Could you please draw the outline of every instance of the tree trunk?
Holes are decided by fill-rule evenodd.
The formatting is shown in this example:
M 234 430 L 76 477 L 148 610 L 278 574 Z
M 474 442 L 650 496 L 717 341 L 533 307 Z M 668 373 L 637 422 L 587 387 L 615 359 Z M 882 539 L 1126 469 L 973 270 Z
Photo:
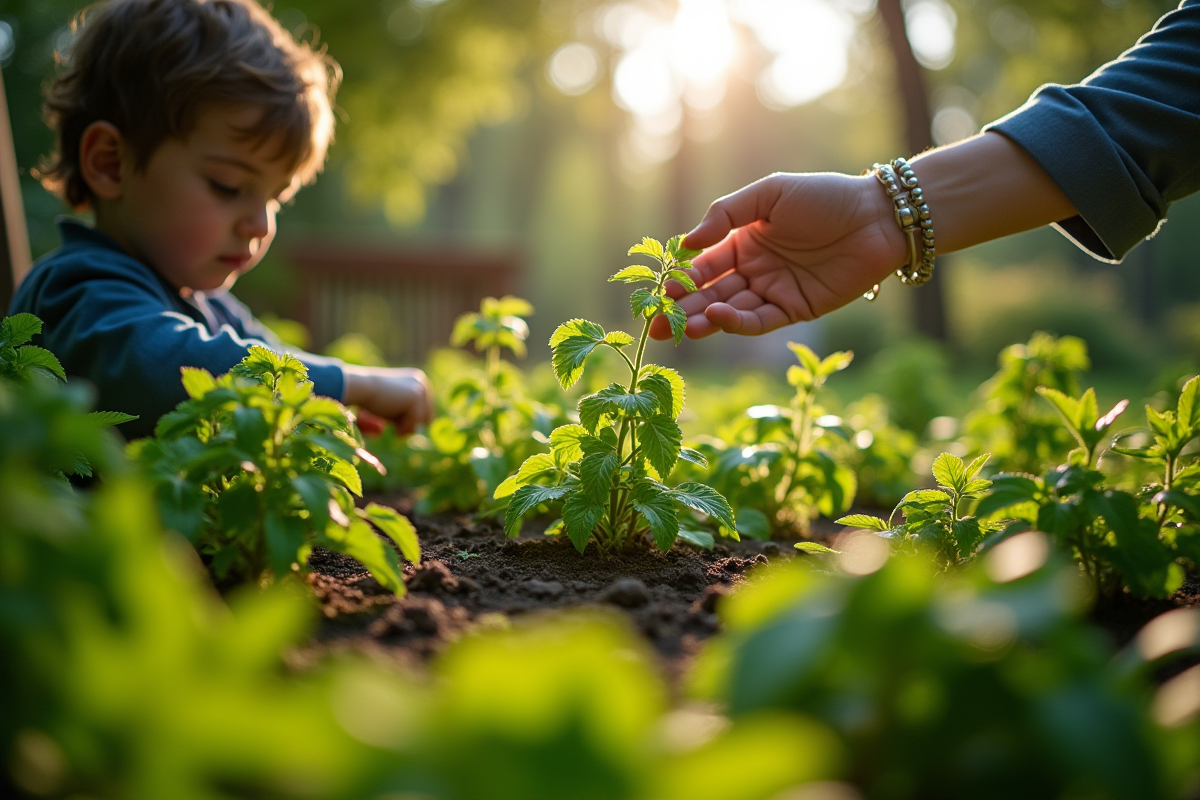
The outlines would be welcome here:
M 3 85 L 3 78 L 0 74 L 0 317 L 6 315 L 13 291 L 30 267 L 30 251 L 11 127 Z
M 922 69 L 915 57 L 908 39 L 901 0 L 878 0 L 878 10 L 886 29 L 888 40 L 895 64 L 898 87 L 903 100 L 905 115 L 906 143 L 911 156 L 933 147 L 931 111 Z M 935 271 L 934 277 L 926 284 L 916 289 L 913 294 L 915 305 L 915 327 L 921 334 L 939 341 L 947 341 L 948 329 L 943 290 L 943 281 Z

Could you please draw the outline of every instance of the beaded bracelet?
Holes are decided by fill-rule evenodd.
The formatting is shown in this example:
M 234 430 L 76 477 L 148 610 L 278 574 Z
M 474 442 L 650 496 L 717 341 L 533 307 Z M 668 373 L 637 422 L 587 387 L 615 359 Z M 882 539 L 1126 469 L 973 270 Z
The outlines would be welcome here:
M 887 194 L 894 204 L 894 213 L 897 223 L 908 238 L 909 257 L 904 267 L 896 270 L 896 274 L 904 285 L 918 286 L 928 281 L 932 276 L 936 253 L 933 228 L 930 211 L 917 177 L 905 158 L 897 158 L 887 164 L 874 163 L 871 169 L 872 174 L 879 180 Z M 863 296 L 869 300 L 874 300 L 878 295 L 880 288 L 878 284 Z

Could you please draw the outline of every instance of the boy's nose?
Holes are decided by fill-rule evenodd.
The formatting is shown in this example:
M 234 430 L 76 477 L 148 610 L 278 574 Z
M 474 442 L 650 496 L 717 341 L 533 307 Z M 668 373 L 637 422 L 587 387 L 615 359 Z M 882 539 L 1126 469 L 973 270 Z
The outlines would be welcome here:
M 248 239 L 264 239 L 273 232 L 275 212 L 272 203 L 256 209 L 255 212 L 244 217 L 239 222 L 239 236 Z

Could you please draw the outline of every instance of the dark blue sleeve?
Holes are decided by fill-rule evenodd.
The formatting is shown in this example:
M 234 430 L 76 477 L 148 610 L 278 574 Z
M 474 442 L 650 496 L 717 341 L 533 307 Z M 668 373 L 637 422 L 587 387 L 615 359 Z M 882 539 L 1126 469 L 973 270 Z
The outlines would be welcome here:
M 1080 216 L 1057 223 L 1060 229 L 1099 259 L 1118 260 L 1158 229 L 1172 202 L 1200 190 L 1200 0 L 1185 0 L 1124 54 L 1075 86 L 1048 85 L 1038 90 L 1024 106 L 985 128 L 1001 132 L 1024 148 L 1047 172 L 1073 203 Z
M 140 420 L 120 426 L 126 438 L 149 435 L 160 417 L 186 398 L 180 379 L 181 366 L 201 367 L 215 374 L 225 373 L 243 358 L 251 345 L 267 343 L 240 335 L 231 324 L 222 325 L 216 335 L 187 315 L 170 308 L 152 274 L 141 275 L 121 265 L 106 264 L 83 256 L 47 267 L 45 273 L 32 272 L 14 299 L 13 312 L 28 311 L 43 319 L 42 344 L 59 358 L 68 374 L 85 378 L 98 389 L 97 408 L 139 415 Z M 309 367 L 316 391 L 341 399 L 345 377 L 336 363 Z

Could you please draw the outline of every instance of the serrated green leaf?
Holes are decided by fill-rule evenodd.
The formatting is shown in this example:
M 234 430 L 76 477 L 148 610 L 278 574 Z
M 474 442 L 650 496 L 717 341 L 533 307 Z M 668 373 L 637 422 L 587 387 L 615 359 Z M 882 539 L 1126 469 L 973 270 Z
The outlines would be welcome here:
M 737 527 L 732 509 L 725 497 L 711 487 L 697 482 L 685 481 L 670 491 L 671 497 L 678 503 L 694 510 L 712 517 L 722 526 L 732 529 Z
M 681 342 L 685 334 L 687 322 L 687 314 L 679 304 L 669 297 L 661 297 L 661 310 L 668 320 L 674 337 L 674 341 L 676 346 Z
M 808 347 L 802 343 L 792 342 L 788 342 L 787 346 L 797 357 L 804 369 L 813 375 L 817 375 L 820 371 L 821 361 L 819 357 Z
M 637 385 L 640 390 L 653 396 L 656 400 L 655 407 L 658 413 L 665 414 L 674 411 L 674 390 L 669 380 L 665 376 L 657 374 L 649 374 L 642 378 Z M 672 417 L 677 416 L 672 413 Z
M 666 253 L 674 259 L 682 261 L 691 259 L 703 251 L 690 249 L 683 246 L 683 242 L 686 238 L 686 234 L 680 234 L 670 238 L 667 243 L 666 249 Z
M 574 385 L 582 375 L 585 360 L 604 339 L 606 335 L 602 327 L 588 320 L 572 319 L 557 328 L 549 341 L 553 351 L 552 362 L 556 376 L 563 389 L 567 389 Z
M 605 504 L 596 502 L 589 498 L 581 492 L 574 492 L 565 501 L 563 507 L 563 521 L 568 537 L 579 552 L 583 553 L 595 527 L 603 516 L 606 508 Z
M 354 558 L 366 567 L 380 584 L 401 596 L 405 594 L 405 588 L 402 577 L 390 549 L 385 547 L 384 543 L 364 521 L 356 518 L 352 520 L 347 528 L 343 529 L 333 525 L 326 529 L 327 536 L 339 545 L 336 549 Z
M 909 492 L 901 500 L 897 507 L 909 507 L 948 506 L 951 502 L 950 496 L 943 491 L 923 489 Z
M 26 369 L 37 369 L 44 370 L 52 374 L 60 380 L 65 381 L 66 377 L 64 370 L 57 358 L 49 351 L 43 348 L 31 345 L 24 345 L 17 350 L 16 356 L 12 362 L 17 369 L 22 371 Z
M 558 427 L 549 436 L 549 445 L 557 463 L 563 464 L 579 460 L 583 455 L 582 440 L 591 435 L 584 426 L 571 424 Z
M 697 291 L 698 287 L 692 277 L 682 270 L 674 269 L 668 272 L 670 278 L 678 282 L 688 292 L 693 292 Z
M 599 426 L 601 420 L 605 414 L 615 413 L 615 409 L 611 400 L 598 393 L 581 398 L 577 408 L 581 423 L 588 432 L 594 434 Z
M 531 510 L 543 503 L 559 499 L 575 488 L 569 485 L 547 486 L 531 484 L 522 487 L 514 493 L 506 511 L 505 522 L 505 531 L 508 536 L 513 537 L 518 536 L 521 518 Z
M 658 278 L 658 274 L 648 267 L 643 265 L 632 265 L 623 269 L 611 276 L 608 280 L 610 282 L 620 282 L 631 283 L 645 281 L 656 282 Z
M 808 553 L 818 555 L 837 555 L 842 552 L 818 543 L 805 541 L 806 542 L 799 542 L 794 545 L 795 549 Z
M 1200 376 L 1194 376 L 1186 382 L 1181 392 L 1177 405 L 1177 420 L 1189 429 L 1194 430 L 1200 426 L 1200 402 L 1198 398 L 1200 394 Z
M 965 468 L 962 459 L 950 453 L 942 453 L 935 460 L 932 467 L 932 474 L 939 485 L 952 489 L 957 493 L 961 493 L 965 487 L 967 481 Z
M 138 416 L 115 411 L 97 411 L 87 414 L 87 419 L 98 427 L 105 428 L 136 420 Z
M 659 260 L 663 260 L 664 252 L 663 245 L 658 241 L 649 237 L 644 237 L 640 243 L 633 246 L 628 250 L 628 255 L 634 255 L 643 254 Z
M 656 415 L 642 421 L 638 427 L 638 444 L 643 455 L 665 480 L 674 468 L 680 452 L 682 435 L 678 425 L 672 418 L 662 415 Z
M 0 323 L 0 347 L 20 347 L 30 341 L 34 335 L 40 334 L 42 327 L 42 321 L 33 314 L 23 312 L 4 318 Z
M 454 347 L 462 347 L 474 340 L 482 333 L 482 316 L 476 312 L 468 312 L 459 316 L 456 320 L 450 338 L 450 344 Z
M 630 301 L 630 305 L 632 313 L 635 318 L 644 317 L 649 317 L 656 313 L 661 305 L 661 297 L 648 289 L 641 288 L 636 290 L 631 294 Z
M 646 521 L 649 526 L 656 545 L 664 552 L 670 549 L 679 531 L 679 521 L 673 500 L 666 488 L 647 480 L 642 480 L 636 484 L 632 493 L 633 506 Z
M 1076 412 L 1075 425 L 1080 432 L 1092 431 L 1099 417 L 1098 406 L 1094 389 L 1089 387 L 1079 399 Z
M 516 473 L 500 483 L 493 495 L 493 499 L 501 499 L 515 493 L 520 487 L 538 482 L 542 480 L 556 480 L 561 474 L 559 464 L 551 454 L 540 453 L 529 457 L 522 464 Z
M 650 375 L 658 375 L 666 379 L 670 385 L 672 394 L 671 417 L 676 418 L 682 413 L 685 403 L 685 384 L 682 378 L 676 370 L 653 364 L 643 366 L 640 373 L 643 378 Z
M 420 562 L 421 552 L 419 539 L 415 528 L 409 519 L 392 508 L 370 502 L 362 512 L 370 522 L 393 541 L 407 560 L 415 564 Z
M 992 454 L 988 453 L 979 456 L 973 460 L 965 469 L 965 476 L 968 481 L 974 480 L 990 458 Z
M 192 367 L 181 367 L 182 386 L 190 398 L 200 398 L 208 392 L 217 388 L 217 382 L 213 375 L 204 369 Z
M 350 461 L 334 457 L 329 474 L 340 482 L 355 495 L 361 497 L 363 492 L 361 478 L 357 470 Z
M 850 527 L 879 532 L 883 532 L 888 531 L 889 527 L 886 521 L 882 519 L 871 515 L 861 514 L 854 514 L 842 517 L 836 520 L 836 524 Z
M 822 377 L 827 377 L 848 367 L 852 361 L 854 356 L 853 351 L 838 351 L 828 356 L 820 362 L 816 374 Z
M 580 461 L 579 473 L 582 495 L 592 502 L 599 503 L 605 502 L 613 485 L 613 478 L 619 465 L 620 460 L 615 452 L 609 451 L 586 453 Z
M 628 346 L 634 343 L 634 338 L 626 332 L 620 331 L 613 331 L 606 334 L 604 338 L 605 343 L 618 348 Z
M 680 459 L 696 465 L 703 469 L 707 469 L 709 465 L 707 460 L 701 452 L 692 448 L 682 447 L 679 456 Z
M 1059 414 L 1068 428 L 1075 437 L 1082 442 L 1078 421 L 1080 402 L 1068 396 L 1059 390 L 1050 387 L 1038 386 L 1035 390 L 1052 405 Z

